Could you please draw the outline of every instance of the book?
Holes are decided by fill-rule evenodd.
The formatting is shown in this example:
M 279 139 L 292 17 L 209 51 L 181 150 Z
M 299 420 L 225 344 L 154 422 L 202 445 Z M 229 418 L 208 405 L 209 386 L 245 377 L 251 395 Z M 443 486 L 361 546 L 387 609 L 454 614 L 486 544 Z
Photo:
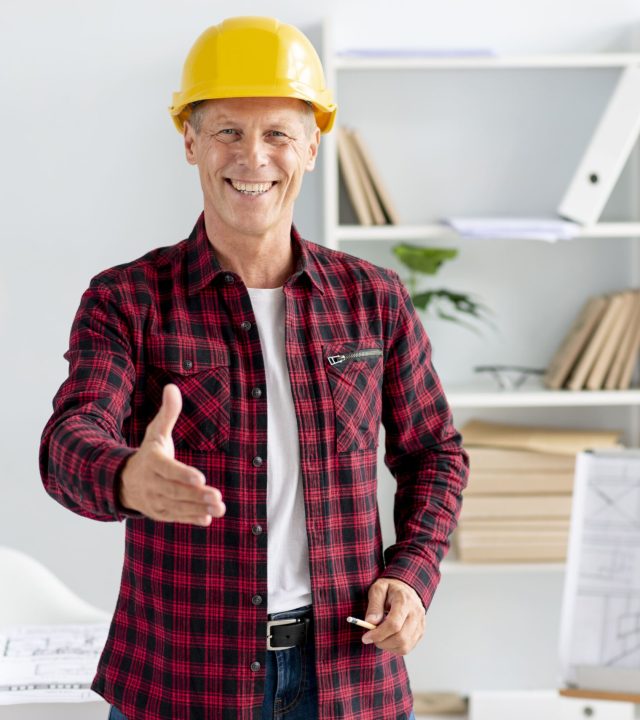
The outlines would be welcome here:
M 620 347 L 625 330 L 630 321 L 630 317 L 634 308 L 634 297 L 632 292 L 623 292 L 621 296 L 620 306 L 617 314 L 614 318 L 601 350 L 594 363 L 585 383 L 586 388 L 590 390 L 598 390 L 603 389 L 606 376 L 609 369 L 612 365 L 616 354 Z
M 519 531 L 527 531 L 531 533 L 536 533 L 542 531 L 569 531 L 570 527 L 570 518 L 519 518 L 515 519 L 509 518 L 481 518 L 467 519 L 461 518 L 455 533 L 467 531 L 480 531 L 496 533 L 498 532 Z
M 575 465 L 575 460 L 573 456 L 508 448 L 501 448 L 477 446 L 470 446 L 466 448 L 470 459 L 472 470 L 477 471 L 509 471 L 514 473 L 523 472 L 544 472 L 544 471 L 573 473 Z
M 598 357 L 603 350 L 608 336 L 616 323 L 624 301 L 622 293 L 614 293 L 609 296 L 604 313 L 586 347 L 577 362 L 566 384 L 566 388 L 575 391 L 582 390 L 585 386 L 586 381 Z
M 567 335 L 551 360 L 543 380 L 544 385 L 550 389 L 560 389 L 566 381 L 580 354 L 583 350 L 602 316 L 607 303 L 605 296 L 595 296 L 588 299 Z
M 478 420 L 470 420 L 460 430 L 465 445 L 487 446 L 497 448 L 510 448 L 573 456 L 584 450 L 594 448 L 617 447 L 622 433 L 618 430 L 593 430 L 511 425 Z
M 465 520 L 485 518 L 486 519 L 515 518 L 563 518 L 568 519 L 570 516 L 572 495 L 553 495 L 493 496 L 465 496 L 463 500 L 461 515 Z
M 374 191 L 379 201 L 380 206 L 385 217 L 385 222 L 392 224 L 399 224 L 399 216 L 379 173 L 371 155 L 365 145 L 359 132 L 354 127 L 348 131 L 353 145 L 362 160 L 363 165 L 368 175 Z
M 378 225 L 385 225 L 387 221 L 375 189 L 363 156 L 354 140 L 353 131 L 347 128 L 344 128 L 351 156 L 355 165 L 358 178 L 364 193 L 365 198 L 371 215 L 373 224 Z
M 526 544 L 500 543 L 493 545 L 479 545 L 457 544 L 457 552 L 460 562 L 563 562 L 566 558 L 568 541 L 550 540 L 545 543 Z
M 637 364 L 638 354 L 640 350 L 640 316 L 636 316 L 636 321 L 634 327 L 634 333 L 629 352 L 623 366 L 618 383 L 618 389 L 624 390 L 629 388 L 632 380 L 634 370 Z
M 345 128 L 338 127 L 337 144 L 339 165 L 347 192 L 359 223 L 362 225 L 373 225 L 373 220 L 364 191 L 360 180 L 358 170 L 354 159 L 352 153 L 351 145 Z
M 535 473 L 501 472 L 477 472 L 472 465 L 467 486 L 464 492 L 464 496 L 475 495 L 498 495 L 502 494 L 519 495 L 542 495 L 571 493 L 573 488 L 574 472 L 554 473 L 548 471 Z
M 604 384 L 604 389 L 609 390 L 621 389 L 620 385 L 623 370 L 629 358 L 635 359 L 637 356 L 637 349 L 633 350 L 634 341 L 640 321 L 640 292 L 634 291 L 632 295 L 628 320 L 625 328 L 615 356 L 606 376 Z
M 549 518 L 485 519 L 461 520 L 454 534 L 453 542 L 459 560 L 480 562 L 521 561 L 564 561 L 570 528 L 570 518 L 566 518 Z
M 502 544 L 526 545 L 533 546 L 537 544 L 546 544 L 550 542 L 557 542 L 566 544 L 569 536 L 569 528 L 561 530 L 557 530 L 541 531 L 534 533 L 525 530 L 485 531 L 468 530 L 459 532 L 458 537 L 459 544 L 469 546 L 498 546 Z

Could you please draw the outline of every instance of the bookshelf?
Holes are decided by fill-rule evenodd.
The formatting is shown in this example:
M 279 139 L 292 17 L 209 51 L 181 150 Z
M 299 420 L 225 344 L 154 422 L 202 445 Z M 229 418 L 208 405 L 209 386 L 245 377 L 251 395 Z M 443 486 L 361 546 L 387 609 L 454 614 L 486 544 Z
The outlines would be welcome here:
M 540 385 L 536 387 L 532 383 L 522 388 L 511 391 L 497 391 L 478 385 L 459 386 L 449 385 L 444 388 L 450 405 L 454 409 L 499 408 L 511 408 L 562 407 L 566 408 L 618 406 L 631 408 L 640 405 L 640 390 L 636 389 L 625 391 L 579 391 L 575 392 L 560 390 L 556 391 L 548 390 Z
M 345 70 L 372 71 L 383 69 L 406 70 L 425 69 L 470 70 L 522 69 L 553 68 L 557 69 L 576 68 L 599 68 L 606 67 L 621 68 L 631 64 L 640 64 L 640 53 L 574 53 L 570 54 L 539 54 L 515 56 L 440 57 L 366 58 L 336 55 L 331 59 L 335 71 Z
M 440 218 L 501 216 L 500 207 L 489 203 L 504 190 L 507 207 L 518 217 L 552 217 L 619 74 L 628 66 L 640 64 L 640 53 L 592 53 L 479 57 L 360 58 L 336 54 L 329 23 L 323 29 L 324 64 L 328 86 L 334 90 L 339 108 L 336 125 L 358 127 L 399 208 L 403 224 L 374 226 L 341 223 L 341 201 L 336 132 L 323 137 L 322 164 L 324 237 L 327 245 L 404 272 L 394 260 L 391 245 L 402 241 L 460 248 L 460 266 L 465 253 L 473 255 L 464 278 L 476 278 L 468 269 L 488 255 L 503 271 L 478 275 L 479 295 L 500 286 L 494 309 L 506 313 L 504 337 L 493 339 L 496 354 L 484 357 L 481 343 L 472 344 L 452 330 L 429 326 L 436 363 L 458 427 L 471 417 L 535 424 L 584 427 L 624 427 L 632 445 L 640 441 L 640 388 L 623 391 L 551 391 L 530 379 L 518 390 L 506 391 L 465 371 L 478 364 L 506 362 L 543 368 L 559 345 L 584 300 L 595 292 L 640 286 L 640 160 L 636 148 L 623 174 L 620 193 L 598 223 L 581 229 L 576 239 L 554 243 L 462 239 Z M 406 658 L 414 691 L 451 689 L 462 693 L 497 688 L 554 687 L 557 667 L 557 634 L 565 563 L 460 563 L 451 552 L 441 567 L 442 581 L 428 615 L 426 639 Z M 511 167 L 502 155 L 494 166 L 490 152 L 473 154 L 482 142 L 512 146 L 555 132 L 555 124 L 528 118 L 533 102 L 519 114 L 504 106 L 504 134 L 491 136 L 489 122 L 477 130 L 473 125 L 486 119 L 470 111 L 468 122 L 454 124 L 463 149 L 454 158 L 420 135 L 424 132 L 447 133 L 446 111 L 456 120 L 466 106 L 457 100 L 458 83 L 463 93 L 478 87 L 494 92 L 493 99 L 530 84 L 540 98 L 549 84 L 550 97 L 560 100 L 556 114 L 562 115 L 567 95 L 577 86 L 575 112 L 591 118 L 572 140 L 573 120 L 558 121 L 558 134 L 567 133 L 568 143 L 542 142 L 540 156 L 519 154 L 532 164 L 535 180 L 516 178 L 521 167 Z M 383 532 L 392 537 L 389 509 L 393 501 L 394 483 L 384 465 L 383 437 L 379 449 L 380 504 Z M 528 327 L 510 342 L 509 332 L 516 327 L 523 302 L 510 303 L 513 291 L 526 296 L 540 317 L 527 317 Z M 486 184 L 496 184 L 494 196 L 480 192 L 488 207 L 479 204 L 469 188 L 481 175 L 476 169 L 483 164 L 491 168 Z M 466 161 L 466 152 L 477 171 L 466 188 L 457 184 L 463 174 L 450 169 Z M 461 285 L 462 270 L 435 282 L 454 289 L 475 292 L 474 284 Z M 559 255 L 564 266 L 530 281 L 521 267 L 531 265 L 538 274 Z M 401 143 L 396 154 L 386 131 L 409 137 L 410 153 Z M 523 345 L 532 357 L 499 357 Z M 427 174 L 412 161 L 424 155 L 433 166 Z M 558 152 L 549 155 L 549 175 L 541 158 L 552 148 Z M 450 376 L 440 370 L 452 357 Z M 393 107 L 379 107 L 380 95 Z M 406 115 L 396 110 L 406 102 Z M 539 309 L 532 301 L 541 294 Z M 482 99 L 481 89 L 471 96 Z M 442 182 L 434 182 L 442 170 Z
M 393 225 L 375 226 L 337 225 L 333 237 L 333 247 L 339 247 L 341 241 L 360 242 L 383 241 L 402 241 L 407 240 L 416 241 L 436 239 L 455 239 L 459 236 L 453 229 L 441 224 L 433 224 L 424 225 Z M 599 223 L 589 227 L 581 228 L 577 238 L 599 238 L 603 239 L 630 238 L 640 237 L 640 223 L 634 222 L 611 222 L 609 223 Z

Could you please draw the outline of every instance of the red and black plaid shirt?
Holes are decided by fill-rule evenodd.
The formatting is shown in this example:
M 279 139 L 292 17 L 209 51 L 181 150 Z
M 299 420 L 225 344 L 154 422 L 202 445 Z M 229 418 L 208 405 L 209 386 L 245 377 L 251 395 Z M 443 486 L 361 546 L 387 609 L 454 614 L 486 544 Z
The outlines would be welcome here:
M 93 688 L 132 720 L 258 720 L 261 716 L 266 648 L 267 546 L 267 406 L 265 372 L 257 326 L 246 287 L 237 274 L 221 269 L 207 236 L 202 214 L 188 239 L 97 275 L 83 297 L 70 334 L 69 375 L 54 398 L 54 412 L 43 433 L 40 460 L 44 487 L 53 498 L 79 515 L 102 521 L 126 521 L 126 545 L 120 594 Z M 428 337 L 397 274 L 360 259 L 302 240 L 292 227 L 296 270 L 283 286 L 286 299 L 286 352 L 298 428 L 315 626 L 320 718 L 327 719 L 389 720 L 409 717 L 412 700 L 403 658 L 360 641 L 361 634 L 344 620 L 348 615 L 365 616 L 368 587 L 380 576 L 398 578 L 416 589 L 427 609 L 439 580 L 439 566 L 458 515 L 469 466 L 434 367 Z M 183 409 L 173 433 L 177 459 L 201 470 L 211 485 L 220 488 L 227 510 L 208 527 L 154 521 L 119 507 L 115 492 L 119 472 L 159 408 L 164 384 L 176 383 L 183 394 Z M 394 515 L 397 539 L 383 554 L 376 498 L 377 448 L 381 421 L 386 430 L 386 463 L 398 482 Z

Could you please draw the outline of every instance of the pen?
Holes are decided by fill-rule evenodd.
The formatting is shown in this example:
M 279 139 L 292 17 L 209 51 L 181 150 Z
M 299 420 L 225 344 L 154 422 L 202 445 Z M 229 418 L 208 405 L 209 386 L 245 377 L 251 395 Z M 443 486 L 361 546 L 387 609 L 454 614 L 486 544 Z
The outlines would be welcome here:
M 377 626 L 373 624 L 363 620 L 357 618 L 352 616 L 349 616 L 345 619 L 350 623 L 369 630 L 374 630 Z

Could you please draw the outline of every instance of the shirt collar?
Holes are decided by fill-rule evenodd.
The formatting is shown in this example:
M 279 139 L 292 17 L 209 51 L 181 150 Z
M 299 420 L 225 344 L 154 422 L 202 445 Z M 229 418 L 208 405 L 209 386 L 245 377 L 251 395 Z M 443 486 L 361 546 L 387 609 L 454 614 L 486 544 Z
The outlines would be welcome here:
M 206 232 L 203 212 L 198 219 L 187 241 L 187 291 L 189 295 L 194 294 L 213 282 L 221 282 L 226 272 L 220 265 L 213 247 Z M 291 230 L 291 239 L 296 265 L 295 271 L 285 284 L 296 283 L 301 276 L 306 275 L 319 291 L 324 294 L 324 289 L 317 266 L 317 261 L 313 252 L 308 243 L 300 235 L 293 224 Z

